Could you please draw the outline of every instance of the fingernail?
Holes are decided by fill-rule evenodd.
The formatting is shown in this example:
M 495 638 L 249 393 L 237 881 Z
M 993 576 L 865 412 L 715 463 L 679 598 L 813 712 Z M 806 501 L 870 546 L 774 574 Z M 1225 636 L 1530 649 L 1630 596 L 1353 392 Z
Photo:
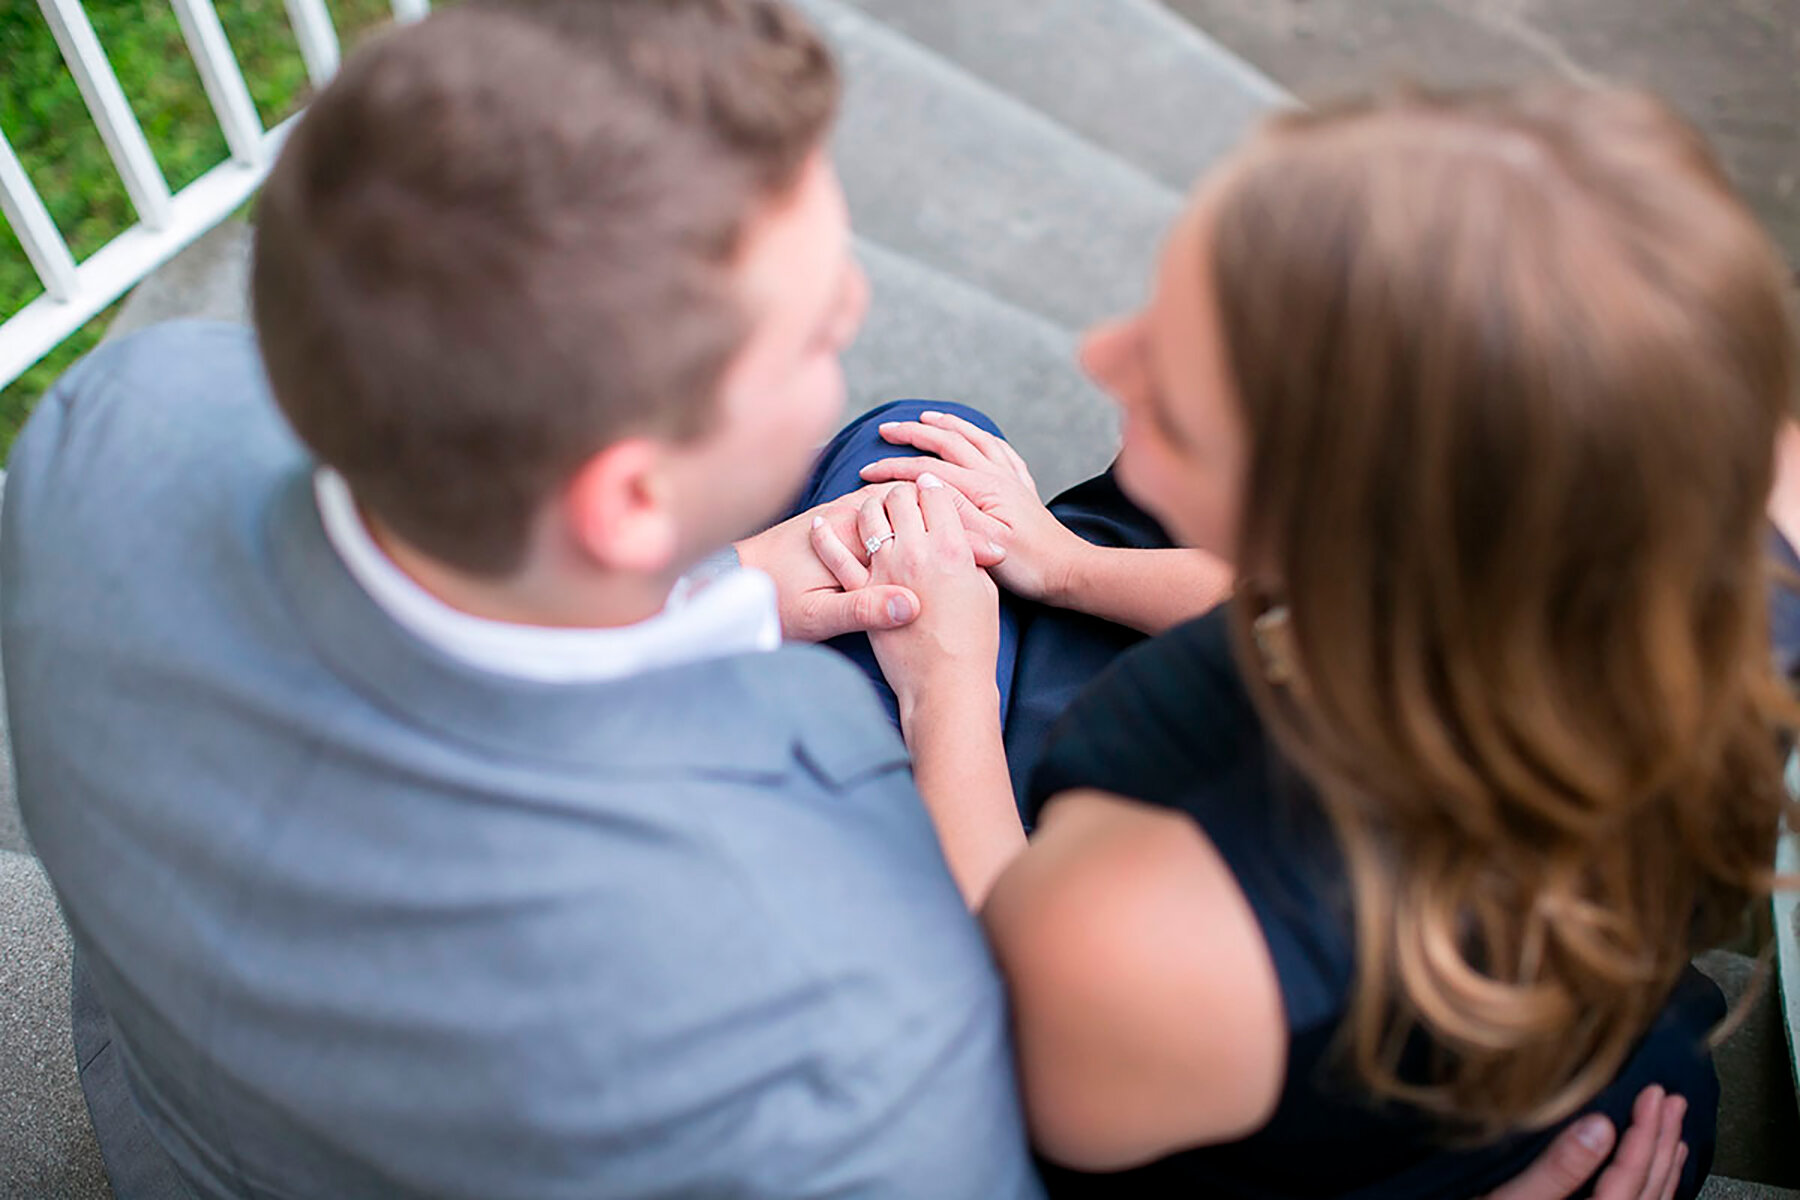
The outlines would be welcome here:
M 934 489 L 944 487 L 943 481 L 929 471 L 919 475 L 917 482 L 919 487 L 925 489 Z
M 884 431 L 895 428 L 899 425 L 899 422 L 891 421 L 886 421 L 878 424 L 878 429 Z
M 920 415 L 921 419 L 941 418 L 943 414 L 934 410 L 925 410 Z
M 1575 1131 L 1576 1140 L 1587 1149 L 1598 1151 L 1604 1148 L 1607 1140 L 1610 1124 L 1607 1118 L 1596 1115 L 1584 1119 L 1577 1124 Z
M 1004 557 L 1006 553 L 1005 548 L 996 542 L 990 541 L 989 546 L 990 553 L 998 557 Z
M 889 619 L 896 624 L 900 624 L 910 620 L 913 614 L 910 602 L 904 598 L 896 596 L 888 600 L 886 607 Z
M 811 528 L 815 530 L 820 529 L 825 523 L 823 516 L 815 515 L 811 523 Z
M 859 469 L 859 476 L 866 477 L 874 468 L 874 464 L 870 464 Z

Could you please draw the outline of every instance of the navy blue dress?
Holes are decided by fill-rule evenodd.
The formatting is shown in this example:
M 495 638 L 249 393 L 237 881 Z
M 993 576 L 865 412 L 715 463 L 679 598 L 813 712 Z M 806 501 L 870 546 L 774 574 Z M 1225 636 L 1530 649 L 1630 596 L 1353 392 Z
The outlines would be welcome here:
M 1142 1168 L 1113 1175 L 1085 1175 L 1043 1165 L 1053 1197 L 1379 1197 L 1383 1200 L 1430 1200 L 1477 1195 L 1521 1172 L 1547 1145 L 1556 1128 L 1473 1148 L 1451 1144 L 1442 1128 L 1414 1109 L 1372 1105 L 1333 1055 L 1333 1040 L 1349 1005 L 1355 960 L 1345 870 L 1327 821 L 1305 782 L 1272 750 L 1250 701 L 1232 655 L 1224 613 L 1218 610 L 1127 650 L 1096 678 L 1056 725 L 1030 783 L 1027 803 L 1034 816 L 1056 793 L 1091 786 L 1185 813 L 1200 825 L 1237 878 L 1270 947 L 1286 1011 L 1289 1039 L 1285 1085 L 1268 1125 L 1238 1142 L 1179 1153 Z M 1678 1196 L 1693 1197 L 1708 1173 L 1714 1147 L 1718 1084 L 1703 1039 L 1726 1010 L 1717 987 L 1690 968 L 1619 1076 L 1585 1111 L 1605 1111 L 1623 1131 L 1637 1092 L 1654 1081 L 1689 1100 L 1684 1137 L 1691 1150 Z

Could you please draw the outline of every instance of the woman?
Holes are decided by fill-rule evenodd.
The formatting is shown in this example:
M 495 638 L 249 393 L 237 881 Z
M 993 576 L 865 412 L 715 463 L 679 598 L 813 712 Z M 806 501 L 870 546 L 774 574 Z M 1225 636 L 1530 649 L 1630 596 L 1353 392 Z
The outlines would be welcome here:
M 1559 89 L 1487 96 L 1400 98 L 1280 116 L 1206 181 L 1168 243 L 1154 299 L 1141 314 L 1092 334 L 1084 358 L 1125 414 L 1118 482 L 1180 541 L 1235 564 L 1238 586 L 1223 608 L 1128 651 L 1086 691 L 1053 736 L 1029 792 L 1038 830 L 1022 851 L 991 705 L 932 698 L 992 689 L 991 603 L 936 491 L 946 481 L 1009 528 L 1000 581 L 1035 596 L 1081 574 L 1088 553 L 1035 502 L 1022 468 L 989 434 L 949 416 L 907 423 L 885 435 L 940 456 L 881 462 L 865 478 L 919 482 L 862 506 L 868 581 L 912 586 L 924 609 L 914 626 L 872 636 L 912 742 L 930 722 L 958 721 L 957 760 L 919 762 L 920 785 L 1014 992 L 1020 1071 L 1033 1132 L 1061 1195 L 1472 1195 L 1511 1175 L 1578 1112 L 1624 1113 L 1646 1083 L 1686 1096 L 1686 1163 L 1670 1194 L 1693 1196 L 1709 1162 L 1716 1087 L 1702 1041 L 1724 1012 L 1716 991 L 1686 966 L 1765 890 L 1783 804 L 1779 749 L 1794 710 L 1771 665 L 1763 537 L 1776 438 L 1797 373 L 1780 262 L 1694 132 L 1654 101 L 1628 92 Z M 829 525 L 819 531 L 822 557 L 843 562 Z M 1160 596 L 1150 567 L 1136 597 Z

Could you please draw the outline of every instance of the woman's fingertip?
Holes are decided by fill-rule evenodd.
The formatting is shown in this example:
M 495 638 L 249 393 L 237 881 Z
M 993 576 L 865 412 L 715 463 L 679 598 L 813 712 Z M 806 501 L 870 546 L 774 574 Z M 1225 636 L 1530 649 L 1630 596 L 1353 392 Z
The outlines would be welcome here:
M 887 602 L 886 609 L 889 620 L 896 625 L 904 624 L 913 617 L 911 602 L 905 596 L 893 596 Z
M 1005 546 L 993 541 L 988 542 L 990 553 L 997 558 L 1004 558 L 1006 554 Z
M 917 479 L 918 486 L 922 489 L 936 489 L 944 486 L 943 480 L 929 472 L 924 472 Z
M 927 410 L 920 413 L 920 420 L 937 420 L 943 417 L 943 413 L 933 410 Z
M 812 520 L 811 527 L 815 531 L 821 529 L 825 524 L 825 519 L 819 515 L 815 515 Z

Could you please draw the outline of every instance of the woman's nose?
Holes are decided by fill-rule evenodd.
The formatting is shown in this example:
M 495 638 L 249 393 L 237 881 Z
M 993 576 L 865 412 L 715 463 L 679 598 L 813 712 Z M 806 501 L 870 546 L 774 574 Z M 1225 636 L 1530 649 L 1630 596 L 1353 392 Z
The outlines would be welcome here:
M 1132 339 L 1135 335 L 1135 319 L 1127 317 L 1120 317 L 1099 323 L 1087 331 L 1081 342 L 1078 359 L 1084 371 L 1105 390 L 1115 393 L 1123 386 L 1132 357 Z

